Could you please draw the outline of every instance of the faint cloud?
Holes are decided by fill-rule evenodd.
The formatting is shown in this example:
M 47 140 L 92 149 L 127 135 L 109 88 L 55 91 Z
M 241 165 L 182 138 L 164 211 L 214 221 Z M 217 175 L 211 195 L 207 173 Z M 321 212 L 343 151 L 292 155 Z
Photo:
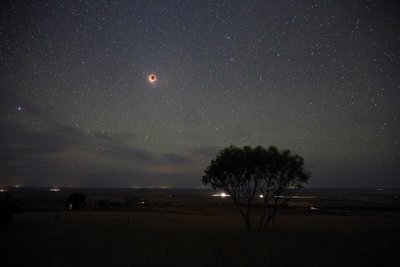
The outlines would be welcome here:
M 193 162 L 188 156 L 172 153 L 168 153 L 170 154 L 162 154 L 161 156 L 169 162 L 175 164 L 188 164 Z
M 150 152 L 140 149 L 132 147 L 124 146 L 113 146 L 112 144 L 108 144 L 108 146 L 100 148 L 97 148 L 94 150 L 97 154 L 111 158 L 116 158 L 122 160 L 148 161 L 153 160 L 154 158 Z
M 213 146 L 205 146 L 201 147 L 195 148 L 190 151 L 191 153 L 197 156 L 208 158 L 210 158 L 210 159 L 216 156 L 218 152 L 219 150 L 220 152 L 220 148 Z

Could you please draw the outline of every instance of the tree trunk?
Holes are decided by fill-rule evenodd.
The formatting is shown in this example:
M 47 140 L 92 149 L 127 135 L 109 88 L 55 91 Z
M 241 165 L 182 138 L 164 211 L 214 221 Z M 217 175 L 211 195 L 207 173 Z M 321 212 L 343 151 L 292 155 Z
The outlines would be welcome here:
M 260 220 L 259 227 L 259 231 L 262 231 L 264 223 L 267 213 L 268 202 L 265 198 L 264 200 L 263 210 Z
M 274 219 L 278 209 L 277 204 L 278 201 L 275 201 L 274 204 L 274 206 L 271 214 L 270 214 L 265 222 L 265 223 L 262 228 L 262 230 L 264 233 L 267 227 L 271 221 L 272 219 L 274 223 Z
M 262 231 L 263 226 L 266 214 L 266 209 L 264 206 L 263 211 L 263 212 L 260 219 L 259 226 L 259 231 Z
M 245 221 L 248 235 L 250 236 L 252 232 L 252 228 L 250 220 L 250 216 L 245 216 Z
M 263 228 L 263 232 L 265 232 L 266 229 L 272 220 L 273 224 L 274 226 L 275 224 L 275 217 L 277 209 L 274 208 L 274 210 L 271 215 L 269 215 L 267 220 Z
M 238 209 L 244 220 L 245 221 L 246 229 L 249 235 L 251 235 L 252 228 L 250 218 L 250 212 L 249 210 L 245 211 L 241 208 L 240 203 L 241 202 L 235 201 L 234 202 L 234 203 L 237 209 Z

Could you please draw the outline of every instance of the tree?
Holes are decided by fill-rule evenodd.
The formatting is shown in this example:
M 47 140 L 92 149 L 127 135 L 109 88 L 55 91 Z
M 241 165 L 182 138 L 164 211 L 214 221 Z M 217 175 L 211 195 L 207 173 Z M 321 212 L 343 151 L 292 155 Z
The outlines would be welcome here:
M 71 194 L 70 194 L 66 200 L 66 201 L 65 205 L 67 209 L 81 209 L 85 207 L 86 205 L 86 195 L 76 192 Z
M 244 220 L 249 234 L 251 231 L 251 219 L 252 203 L 258 189 L 259 179 L 254 171 L 253 149 L 248 146 L 243 147 L 243 150 L 232 145 L 220 151 L 216 158 L 211 161 L 211 165 L 205 170 L 205 175 L 202 180 L 204 184 L 210 184 L 215 189 L 222 189 L 230 195 L 235 205 L 238 209 Z
M 303 167 L 305 161 L 300 156 L 291 154 L 289 150 L 279 151 L 276 147 L 272 146 L 267 149 L 260 146 L 254 147 L 246 146 L 239 148 L 232 145 L 218 152 L 216 157 L 206 169 L 202 180 L 205 185 L 211 185 L 213 189 L 220 189 L 228 193 L 231 197 L 235 205 L 244 219 L 248 233 L 251 233 L 252 229 L 251 221 L 253 202 L 257 193 L 263 194 L 264 198 L 263 212 L 261 216 L 259 229 L 264 231 L 268 224 L 273 219 L 277 212 L 281 196 L 285 195 L 286 199 L 290 197 L 293 193 L 298 188 L 309 179 L 310 175 Z M 268 214 L 268 209 L 270 205 L 274 206 Z
M 304 159 L 300 156 L 291 154 L 290 150 L 279 151 L 275 146 L 270 146 L 265 152 L 265 156 L 263 162 L 264 166 L 262 172 L 262 178 L 260 184 L 260 191 L 263 196 L 263 212 L 260 221 L 259 230 L 265 231 L 266 228 L 271 221 L 273 221 L 278 210 L 278 208 L 289 201 L 294 194 L 310 179 L 310 172 L 304 169 Z

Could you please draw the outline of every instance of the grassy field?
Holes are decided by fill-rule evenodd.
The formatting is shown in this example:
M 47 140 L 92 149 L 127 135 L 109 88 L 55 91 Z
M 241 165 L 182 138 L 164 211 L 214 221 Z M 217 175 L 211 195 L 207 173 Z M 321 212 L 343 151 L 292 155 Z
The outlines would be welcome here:
M 277 218 L 276 223 L 263 234 L 256 233 L 251 237 L 247 236 L 241 219 L 238 213 L 229 203 L 227 199 L 204 202 L 194 196 L 186 196 L 183 201 L 178 201 L 179 197 L 169 204 L 161 200 L 158 206 L 147 206 L 142 209 L 132 207 L 115 211 L 65 211 L 61 210 L 45 211 L 24 211 L 14 217 L 11 223 L 2 226 L 0 232 L 1 266 L 399 266 L 400 260 L 399 250 L 400 246 L 400 214 L 396 212 L 353 212 L 349 213 L 325 212 L 312 213 L 304 209 L 283 210 Z M 152 196 L 153 200 L 159 198 Z

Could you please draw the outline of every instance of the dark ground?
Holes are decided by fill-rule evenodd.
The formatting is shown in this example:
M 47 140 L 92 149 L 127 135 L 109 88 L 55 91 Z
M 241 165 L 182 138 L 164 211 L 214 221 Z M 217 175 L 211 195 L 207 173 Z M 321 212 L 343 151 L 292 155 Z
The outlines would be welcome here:
M 299 198 L 292 201 L 289 208 L 281 210 L 274 225 L 263 234 L 255 233 L 250 239 L 246 234 L 242 220 L 228 198 L 211 197 L 212 191 L 206 190 L 114 190 L 65 189 L 58 192 L 50 192 L 46 189 L 8 191 L 14 199 L 19 199 L 20 213 L 14 216 L 10 223 L 1 225 L 0 236 L 1 266 L 399 266 L 400 258 L 400 203 L 398 190 L 380 192 L 364 190 L 340 191 L 314 191 L 302 193 L 314 198 Z M 87 194 L 87 209 L 80 211 L 64 211 L 65 198 L 74 190 Z M 100 199 L 106 204 L 94 210 L 94 204 L 98 204 Z M 319 210 L 310 210 L 312 206 Z

